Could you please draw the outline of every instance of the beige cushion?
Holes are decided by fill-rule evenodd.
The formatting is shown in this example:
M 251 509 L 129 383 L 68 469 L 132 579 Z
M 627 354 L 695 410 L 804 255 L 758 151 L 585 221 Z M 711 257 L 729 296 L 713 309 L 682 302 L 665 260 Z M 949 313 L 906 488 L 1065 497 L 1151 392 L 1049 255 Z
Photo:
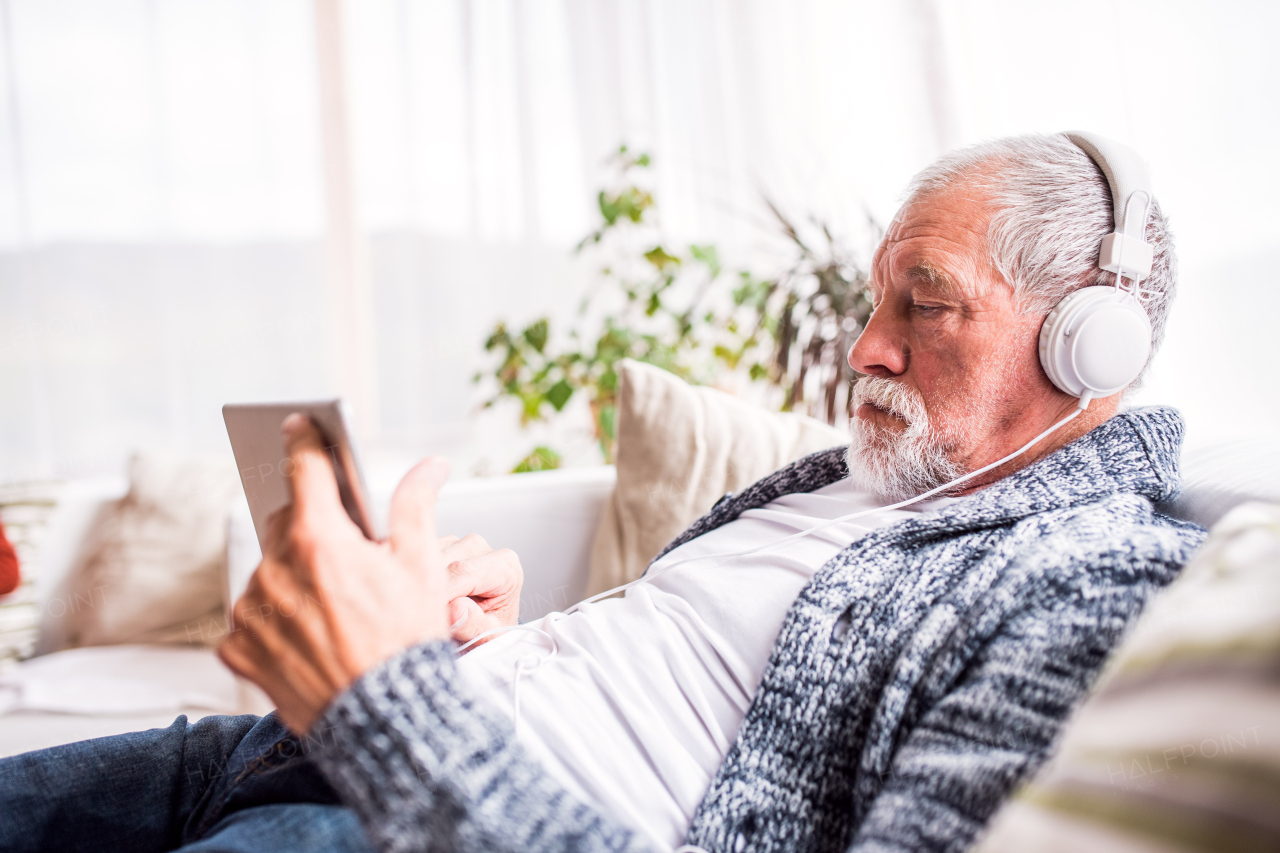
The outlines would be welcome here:
M 240 492 L 235 467 L 225 463 L 142 453 L 131 460 L 129 492 L 105 510 L 87 536 L 82 558 L 72 569 L 64 600 L 72 603 L 67 616 L 68 641 L 73 647 L 134 643 L 179 643 L 214 644 L 225 631 L 223 595 L 227 518 L 231 500 Z
M 617 486 L 601 517 L 594 544 L 587 593 L 601 592 L 638 577 L 657 553 L 710 507 L 727 492 L 736 492 L 795 459 L 848 441 L 846 432 L 798 414 L 771 412 L 713 388 L 691 386 L 674 375 L 650 365 L 628 360 L 620 363 L 617 421 Z

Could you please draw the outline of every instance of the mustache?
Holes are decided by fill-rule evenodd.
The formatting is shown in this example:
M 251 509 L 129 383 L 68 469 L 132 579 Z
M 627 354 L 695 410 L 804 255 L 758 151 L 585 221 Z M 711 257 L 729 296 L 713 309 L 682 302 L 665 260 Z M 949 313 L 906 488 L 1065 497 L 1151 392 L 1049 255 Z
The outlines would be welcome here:
M 915 390 L 900 382 L 882 377 L 863 376 L 854 386 L 853 391 L 854 410 L 864 403 L 868 403 L 901 419 L 910 426 L 920 422 L 927 424 L 928 416 L 922 397 Z

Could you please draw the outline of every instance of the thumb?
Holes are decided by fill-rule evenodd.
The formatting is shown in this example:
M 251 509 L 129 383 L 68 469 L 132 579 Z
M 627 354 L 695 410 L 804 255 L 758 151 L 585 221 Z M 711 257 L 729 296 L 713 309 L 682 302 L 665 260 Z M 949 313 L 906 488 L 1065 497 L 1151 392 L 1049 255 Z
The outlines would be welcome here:
M 392 498 L 389 514 L 389 539 L 393 552 L 415 566 L 424 566 L 430 554 L 439 553 L 436 531 L 435 509 L 438 492 L 449 476 L 449 463 L 441 457 L 429 457 L 416 465 L 400 482 Z
M 484 631 L 489 627 L 483 611 L 472 599 L 464 596 L 453 600 L 449 603 L 448 616 L 451 635 L 456 642 L 465 643 Z

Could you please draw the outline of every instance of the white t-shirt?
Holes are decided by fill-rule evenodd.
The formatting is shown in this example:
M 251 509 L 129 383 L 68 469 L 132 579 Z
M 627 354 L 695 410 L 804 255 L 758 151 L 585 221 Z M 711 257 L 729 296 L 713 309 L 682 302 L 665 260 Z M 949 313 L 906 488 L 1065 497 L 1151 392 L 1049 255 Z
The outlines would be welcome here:
M 605 599 L 566 616 L 554 613 L 532 624 L 546 633 L 516 629 L 465 654 L 458 662 L 465 677 L 507 713 L 513 713 L 513 685 L 518 692 L 517 739 L 570 791 L 665 846 L 681 845 L 694 813 L 737 732 L 755 692 L 787 611 L 810 577 L 841 550 L 871 530 L 955 501 L 940 499 L 843 522 L 758 553 L 728 559 L 712 557 L 663 568 L 690 556 L 734 553 L 770 543 L 829 520 L 884 504 L 845 479 L 816 491 L 784 496 L 677 548 L 649 569 L 649 580 L 629 589 L 624 597 Z

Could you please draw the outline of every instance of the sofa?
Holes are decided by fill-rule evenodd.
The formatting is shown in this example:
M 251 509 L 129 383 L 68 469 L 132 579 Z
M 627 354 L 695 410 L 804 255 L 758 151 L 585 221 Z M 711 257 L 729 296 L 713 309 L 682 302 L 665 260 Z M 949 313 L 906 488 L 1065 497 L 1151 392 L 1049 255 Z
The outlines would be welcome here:
M 440 533 L 480 533 L 494 546 L 514 548 L 526 569 L 520 617 L 528 621 L 637 576 L 651 555 L 726 492 L 738 490 L 790 460 L 840 441 L 842 433 L 799 416 L 765 412 L 712 389 L 694 388 L 652 366 L 624 363 L 620 369 L 617 465 L 458 481 L 446 485 L 439 499 Z M 256 688 L 229 675 L 206 645 L 122 645 L 69 648 L 66 621 L 62 580 L 80 559 L 96 517 L 125 493 L 129 483 L 119 479 L 70 483 L 63 490 L 41 546 L 41 619 L 35 657 L 0 673 L 0 756 L 82 739 L 167 724 L 180 712 L 193 719 L 212 713 L 265 713 L 271 705 Z M 1164 511 L 1207 527 L 1226 526 L 1206 548 L 1206 559 L 1215 561 L 1247 525 L 1267 527 L 1280 503 L 1280 441 L 1259 439 L 1188 448 L 1184 453 L 1184 490 Z M 1075 764 L 1064 770 L 1059 761 L 1037 778 L 1046 791 L 1016 798 L 995 822 L 986 850 L 1038 849 L 1054 838 L 1064 850 L 1082 844 L 1119 851 L 1167 849 L 1146 839 L 1136 846 L 1104 844 L 1112 823 L 1138 820 L 1129 812 L 1102 818 L 1102 830 L 1071 815 L 1045 818 L 1045 802 L 1062 802 L 1060 776 L 1075 784 Z M 1193 568 L 1167 592 L 1183 610 L 1155 607 L 1138 621 L 1135 636 L 1160 632 L 1164 643 L 1180 648 L 1179 626 L 1222 634 L 1221 618 L 1208 628 L 1194 628 L 1200 582 L 1216 577 L 1214 566 Z M 226 517 L 225 558 L 220 564 L 223 605 L 237 598 L 261 556 L 242 497 Z M 1069 754 L 1093 755 L 1097 742 L 1117 738 L 1115 725 L 1091 722 L 1108 714 L 1090 709 L 1097 702 L 1111 703 L 1118 682 L 1130 702 L 1142 692 L 1113 674 L 1106 676 L 1078 719 L 1070 721 L 1064 739 Z M 1262 729 L 1247 729 L 1259 741 L 1272 737 L 1272 751 L 1259 750 L 1271 803 L 1280 803 L 1280 782 L 1270 776 L 1280 764 L 1280 699 L 1261 698 Z M 384 513 L 399 470 L 372 471 L 369 480 L 376 512 Z M 1280 636 L 1280 612 L 1264 611 L 1252 628 Z M 1264 554 L 1262 570 L 1254 566 L 1248 583 L 1280 573 Z M 1248 600 L 1250 587 L 1238 583 L 1227 592 Z M 1150 653 L 1144 650 L 1117 653 L 1121 662 Z M 1184 721 L 1195 732 L 1202 715 Z M 1267 672 L 1280 665 L 1268 657 Z M 1141 755 L 1159 754 L 1141 745 Z
M 271 707 L 259 691 L 233 677 L 218 662 L 210 645 L 117 645 L 68 648 L 67 621 L 77 609 L 98 605 L 94 596 L 77 598 L 65 592 L 65 577 L 81 559 L 96 519 L 129 489 L 125 478 L 73 481 L 64 485 L 43 537 L 36 597 L 41 609 L 36 656 L 0 674 L 0 713 L 0 749 L 0 757 L 93 737 L 167 725 L 180 713 L 192 720 L 215 713 L 263 713 Z M 615 485 L 615 468 L 604 466 L 469 480 L 447 483 L 440 497 L 439 531 L 480 534 L 496 546 L 514 548 L 526 572 L 520 612 L 527 620 L 568 606 L 585 595 L 591 547 L 601 512 Z M 226 519 L 225 602 L 237 598 L 261 557 L 247 505 L 240 499 Z M 370 471 L 372 501 L 386 508 L 398 471 Z

